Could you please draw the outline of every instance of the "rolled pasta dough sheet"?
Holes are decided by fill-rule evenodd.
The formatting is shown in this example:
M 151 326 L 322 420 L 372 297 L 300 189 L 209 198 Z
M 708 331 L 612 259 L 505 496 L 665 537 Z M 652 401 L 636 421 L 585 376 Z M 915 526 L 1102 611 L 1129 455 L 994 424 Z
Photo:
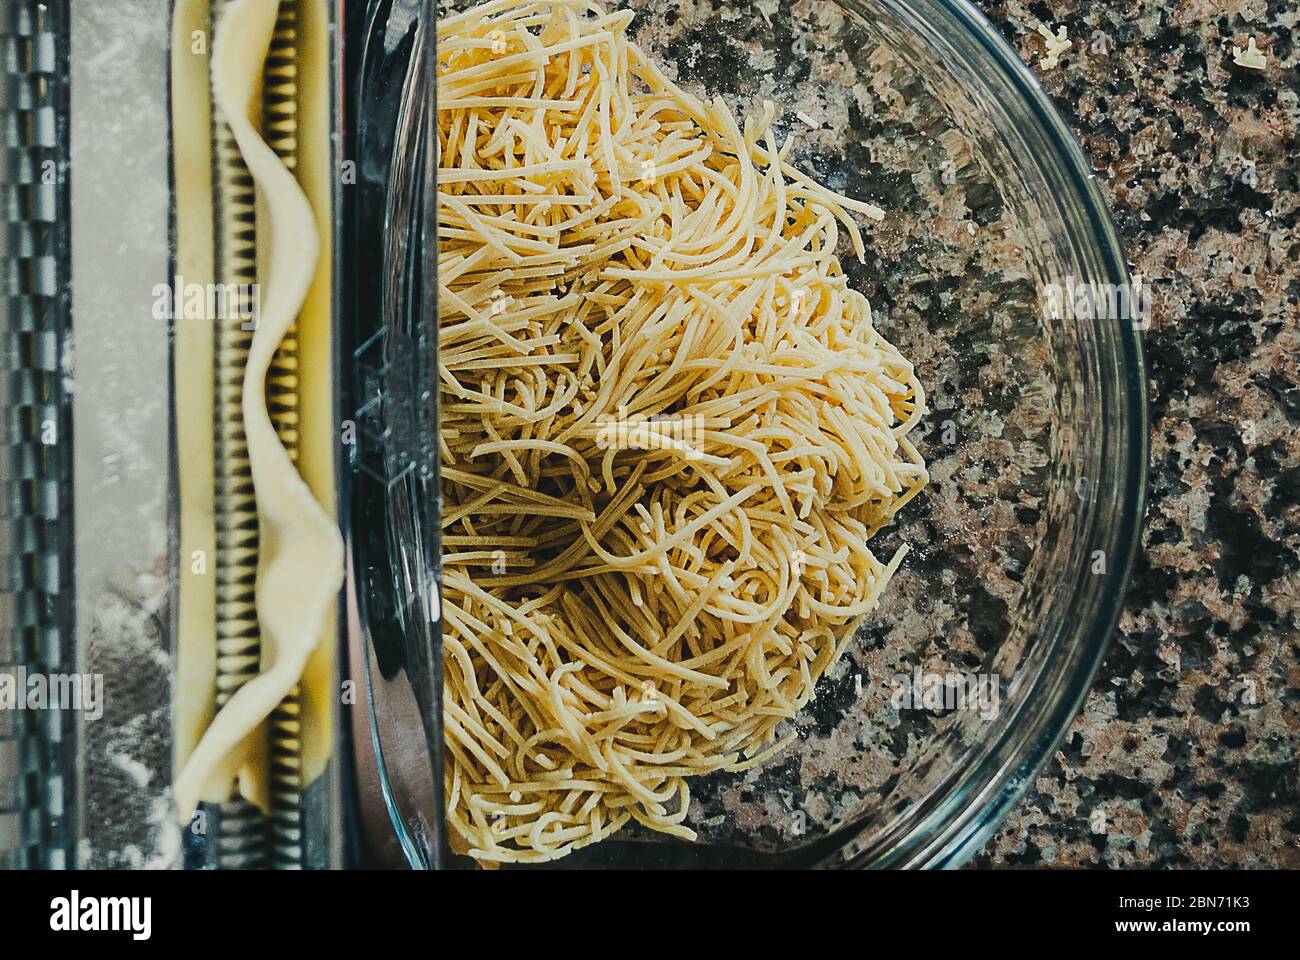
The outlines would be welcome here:
M 342 538 L 332 517 L 332 428 L 328 258 L 321 255 L 320 235 L 329 228 L 328 187 L 319 161 L 306 176 L 317 202 L 315 211 L 299 183 L 260 136 L 255 127 L 263 67 L 278 12 L 279 0 L 236 0 L 219 21 L 212 53 L 212 87 L 217 106 L 227 118 L 258 192 L 258 234 L 270 238 L 259 251 L 260 316 L 244 375 L 243 413 L 259 517 L 260 543 L 256 597 L 262 645 L 262 673 L 241 688 L 207 724 L 201 704 L 178 704 L 178 765 L 174 793 L 180 817 L 188 819 L 200 801 L 225 801 L 237 780 L 242 794 L 265 808 L 268 803 L 264 726 L 267 717 L 301 679 L 304 685 L 305 777 L 320 773 L 330 749 L 332 646 L 328 644 L 343 567 Z M 279 441 L 265 402 L 265 379 L 278 346 L 296 317 L 300 322 L 304 376 L 304 433 L 313 435 L 302 458 L 317 491 L 301 476 Z M 182 589 L 181 696 L 197 696 L 206 682 L 207 716 L 214 698 L 215 655 L 202 649 L 204 617 L 208 617 L 206 643 L 215 651 L 210 608 L 199 589 L 187 602 Z M 304 115 L 315 152 L 328 149 L 320 134 L 327 128 L 327 78 L 304 84 Z M 327 63 L 326 28 L 320 4 L 306 3 L 307 68 L 320 73 Z M 189 542 L 199 542 L 211 532 L 211 484 L 196 480 L 182 505 L 197 504 Z M 175 76 L 188 87 L 174 89 L 174 97 L 204 99 L 197 71 L 178 67 Z M 178 223 L 191 215 L 181 202 L 211 203 L 190 181 L 182 195 L 178 153 Z M 185 3 L 178 7 L 178 41 L 181 29 L 199 23 L 207 3 Z M 211 276 L 211 215 L 209 211 L 207 249 L 178 251 L 178 258 L 205 262 Z M 197 120 L 191 117 L 177 127 L 177 137 L 193 132 Z M 194 237 L 188 224 L 177 229 L 180 243 Z M 206 360 L 207 384 L 211 383 L 211 346 Z M 197 437 L 181 443 L 182 460 Z M 178 339 L 178 364 L 203 357 L 182 357 Z M 177 420 L 193 415 L 193 409 L 180 409 Z M 195 399 L 196 386 L 177 402 Z M 186 545 L 186 519 L 182 518 L 182 545 Z M 210 478 L 212 452 L 206 454 Z

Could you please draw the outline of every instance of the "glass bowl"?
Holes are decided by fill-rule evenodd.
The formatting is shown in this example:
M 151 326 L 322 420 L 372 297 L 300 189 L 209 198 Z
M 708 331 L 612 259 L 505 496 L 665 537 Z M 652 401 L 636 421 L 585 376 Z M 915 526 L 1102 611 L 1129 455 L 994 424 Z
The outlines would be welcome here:
M 694 844 L 630 830 L 559 861 L 557 866 L 956 866 L 980 848 L 1036 775 L 1079 710 L 1120 612 L 1143 512 L 1148 430 L 1141 338 L 1147 297 L 1130 280 L 1120 242 L 1085 157 L 1029 69 L 979 12 L 962 0 L 764 0 L 733 4 L 697 0 L 624 0 L 616 5 L 637 11 L 632 33 L 669 76 L 699 96 L 723 96 L 738 116 L 757 114 L 767 99 L 778 106 L 778 139 L 796 138 L 792 163 L 840 193 L 884 207 L 884 222 L 865 223 L 867 262 L 840 251 L 849 281 L 871 301 L 878 329 L 912 360 L 929 395 L 929 414 L 912 435 L 929 464 L 931 483 L 872 544 L 879 557 L 912 548 L 890 586 L 793 725 L 798 742 L 754 771 L 693 779 L 688 823 L 700 836 Z M 411 539 L 427 554 L 437 484 L 424 482 L 402 492 L 399 523 L 389 525 L 395 582 L 414 592 L 410 609 L 427 609 L 430 597 L 408 570 Z M 455 862 L 435 846 L 439 813 L 428 800 L 385 795 L 412 864 Z M 407 652 L 435 675 L 436 644 L 410 644 Z M 435 692 L 416 693 L 436 745 Z

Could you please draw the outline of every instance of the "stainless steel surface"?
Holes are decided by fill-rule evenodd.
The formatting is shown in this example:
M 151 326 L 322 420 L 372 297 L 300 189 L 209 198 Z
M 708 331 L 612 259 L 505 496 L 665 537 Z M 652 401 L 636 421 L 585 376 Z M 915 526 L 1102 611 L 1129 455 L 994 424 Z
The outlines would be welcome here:
M 342 696 L 340 708 L 334 712 L 332 736 L 336 749 L 321 777 L 307 789 L 303 797 L 304 868 L 312 869 L 339 869 L 357 865 L 357 853 L 352 828 L 353 809 L 357 787 L 351 740 L 350 701 Z M 343 93 L 343 25 L 347 0 L 325 0 L 329 8 L 330 146 L 330 170 L 342 169 L 344 136 Z M 344 232 L 342 192 L 345 188 L 341 177 L 333 177 L 331 255 L 334 286 L 330 300 L 332 337 L 337 351 L 344 304 L 341 294 L 342 261 Z M 341 691 L 354 689 L 348 654 L 345 597 L 342 592 L 338 603 L 334 689 Z M 336 460 L 336 493 L 339 521 L 343 524 L 346 511 L 341 477 L 347 462 L 341 454 Z M 336 354 L 334 376 L 334 423 L 343 422 L 339 381 L 342 364 Z
M 75 457 L 76 654 L 79 670 L 103 674 L 106 706 L 102 719 L 93 722 L 79 715 L 76 806 L 80 837 L 79 867 L 167 866 L 178 862 L 181 835 L 170 803 L 172 660 L 170 645 L 171 516 L 169 322 L 154 317 L 155 286 L 170 282 L 169 58 L 170 3 L 166 0 L 119 0 L 110 4 L 78 0 L 71 5 L 71 164 L 73 347 L 73 418 Z
M 25 710 L 16 700 L 25 697 L 24 671 L 44 676 L 63 669 L 68 660 L 70 575 L 67 565 L 69 442 L 62 364 L 67 323 L 66 254 L 66 19 L 63 8 L 22 0 L 0 4 L 0 208 L 5 212 L 0 234 L 0 679 L 10 687 L 0 718 L 0 868 L 60 867 L 68 863 L 72 834 L 66 815 L 68 761 L 72 754 L 70 716 L 61 710 Z

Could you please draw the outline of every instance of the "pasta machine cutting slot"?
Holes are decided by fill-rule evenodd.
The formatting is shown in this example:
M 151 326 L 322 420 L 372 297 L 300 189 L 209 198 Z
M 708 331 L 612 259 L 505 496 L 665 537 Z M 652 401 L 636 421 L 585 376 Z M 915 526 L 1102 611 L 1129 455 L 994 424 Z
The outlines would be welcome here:
M 0 867 L 322 868 L 402 861 L 435 866 L 440 824 L 419 822 L 384 757 L 416 741 L 430 789 L 438 789 L 436 602 L 437 544 L 401 539 L 414 510 L 436 511 L 436 395 L 425 382 L 437 348 L 432 281 L 422 276 L 422 246 L 431 235 L 432 156 L 420 145 L 430 106 L 433 3 L 374 0 L 143 0 L 111 5 L 15 1 L 0 8 L 4 185 L 10 219 L 0 236 L 4 435 L 0 674 L 99 677 L 104 687 L 100 716 L 73 702 L 43 712 L 0 710 Z

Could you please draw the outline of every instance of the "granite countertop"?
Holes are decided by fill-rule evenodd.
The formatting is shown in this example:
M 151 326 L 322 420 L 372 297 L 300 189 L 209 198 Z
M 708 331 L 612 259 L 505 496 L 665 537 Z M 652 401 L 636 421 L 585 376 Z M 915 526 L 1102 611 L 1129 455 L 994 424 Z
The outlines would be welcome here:
M 1129 252 L 1134 271 L 1156 281 L 1153 323 L 1145 338 L 1152 407 L 1152 470 L 1142 550 L 1119 629 L 1084 708 L 1057 753 L 996 836 L 973 861 L 974 866 L 1300 867 L 1300 351 L 1300 51 L 1293 40 L 1299 16 L 1291 0 L 1186 0 L 1171 11 L 1159 0 L 1055 0 L 979 4 L 1038 75 L 1090 158 Z M 1074 44 L 1054 71 L 1037 67 L 1046 45 L 1035 24 L 1065 27 Z M 1268 60 L 1263 72 L 1234 67 L 1231 46 L 1245 47 L 1251 34 Z

